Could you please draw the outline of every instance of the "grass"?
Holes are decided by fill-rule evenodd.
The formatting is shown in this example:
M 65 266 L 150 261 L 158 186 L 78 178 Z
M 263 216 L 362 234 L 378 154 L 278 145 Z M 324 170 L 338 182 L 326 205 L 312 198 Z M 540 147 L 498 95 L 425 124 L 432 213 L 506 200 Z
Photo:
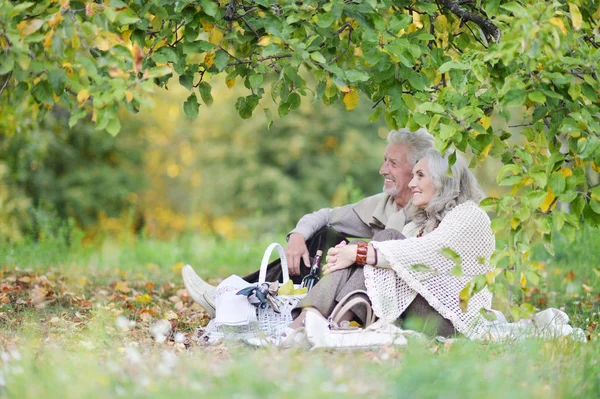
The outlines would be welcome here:
M 572 324 L 585 330 L 590 341 L 581 344 L 570 340 L 483 343 L 460 340 L 444 344 L 434 341 L 411 341 L 407 347 L 386 347 L 376 351 L 358 352 L 257 349 L 231 342 L 208 346 L 194 340 L 196 327 L 209 321 L 202 309 L 193 303 L 183 288 L 178 272 L 184 263 L 191 263 L 200 275 L 214 282 L 233 273 L 242 275 L 257 268 L 267 243 L 284 240 L 283 235 L 256 238 L 249 241 L 228 240 L 191 236 L 168 242 L 143 239 L 136 242 L 106 242 L 93 246 L 66 246 L 57 240 L 0 247 L 0 398 L 90 398 L 241 397 L 278 397 L 517 398 L 597 398 L 600 392 L 600 344 L 597 325 L 600 318 L 600 253 L 596 250 L 600 244 L 598 230 L 584 229 L 573 245 L 558 241 L 556 255 L 552 257 L 540 249 L 535 257 L 545 264 L 543 283 L 526 298 L 540 308 L 547 306 L 563 307 L 571 317 Z M 168 320 L 174 333 L 164 342 L 157 341 L 151 332 L 158 320 Z

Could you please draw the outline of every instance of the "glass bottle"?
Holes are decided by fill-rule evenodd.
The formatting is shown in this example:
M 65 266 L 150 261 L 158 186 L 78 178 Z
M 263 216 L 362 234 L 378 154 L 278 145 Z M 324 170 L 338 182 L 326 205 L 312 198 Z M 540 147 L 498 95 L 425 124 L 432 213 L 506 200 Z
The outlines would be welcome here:
M 307 287 L 309 292 L 315 284 L 319 281 L 320 277 L 319 272 L 320 274 L 320 269 L 322 257 L 322 251 L 318 250 L 313 260 L 313 262 L 308 275 L 307 275 L 302 279 L 301 288 Z

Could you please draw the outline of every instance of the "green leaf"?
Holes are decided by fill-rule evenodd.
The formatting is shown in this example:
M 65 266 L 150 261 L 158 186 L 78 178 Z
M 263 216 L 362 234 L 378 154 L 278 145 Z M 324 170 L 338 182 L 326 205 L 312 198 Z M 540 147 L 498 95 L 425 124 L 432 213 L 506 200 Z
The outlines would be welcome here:
M 267 128 L 270 129 L 273 124 L 273 116 L 271 110 L 268 108 L 264 108 L 265 118 L 266 116 L 267 122 Z
M 368 74 L 360 71 L 354 70 L 349 70 L 345 71 L 345 76 L 348 81 L 352 83 L 354 82 L 361 81 L 368 81 L 370 78 Z
M 441 249 L 441 254 L 447 258 L 453 261 L 455 264 L 460 265 L 462 261 L 462 258 L 454 251 L 450 248 L 449 247 L 445 247 Z
M 443 73 L 448 72 L 448 71 L 453 69 L 462 70 L 469 70 L 470 66 L 466 64 L 458 62 L 459 61 L 448 61 L 440 66 L 438 70 L 438 73 Z
M 181 85 L 189 90 L 192 90 L 193 86 L 193 77 L 188 75 L 182 75 L 180 76 L 179 77 L 179 82 Z
M 248 79 L 250 86 L 250 87 L 255 89 L 260 87 L 262 85 L 263 81 L 264 78 L 262 74 L 256 73 L 251 75 L 250 75 Z
M 459 279 L 462 278 L 463 273 L 462 268 L 460 264 L 455 264 L 455 266 L 451 269 L 450 274 L 455 277 Z
M 454 136 L 456 132 L 456 128 L 455 127 L 451 125 L 447 125 L 443 124 L 444 125 L 440 125 L 440 138 L 445 141 L 450 139 Z
M 413 270 L 417 272 L 432 272 L 435 270 L 430 267 L 424 264 L 415 264 L 410 266 L 411 270 Z
M 383 107 L 376 107 L 374 111 L 369 117 L 369 121 L 372 122 L 374 122 L 379 119 L 384 109 Z
M 113 116 L 109 121 L 106 127 L 107 132 L 111 134 L 112 136 L 116 136 L 119 132 L 121 128 L 120 120 L 117 116 Z
M 227 65 L 229 61 L 229 55 L 224 51 L 220 50 L 216 52 L 215 58 L 213 62 L 213 65 L 219 70 L 217 71 L 222 71 Z
M 218 6 L 214 1 L 208 0 L 201 0 L 200 2 L 203 12 L 210 16 L 215 17 L 219 11 Z
M 323 64 L 327 63 L 327 61 L 323 55 L 319 52 L 313 52 L 310 54 L 310 58 L 314 61 Z
M 301 103 L 301 98 L 299 94 L 294 92 L 293 94 L 292 92 L 288 98 L 288 103 L 290 104 L 290 108 L 291 110 L 295 109 L 299 107 Z
M 197 100 L 197 97 L 195 93 L 192 93 L 187 99 L 184 103 L 184 111 L 187 116 L 192 119 L 194 119 L 198 116 L 199 110 L 199 104 Z
M 136 23 L 140 21 L 140 19 L 134 11 L 129 8 L 126 8 L 116 11 L 116 21 L 122 25 L 131 25 Z
M 35 4 L 36 3 L 30 2 L 24 2 L 19 4 L 18 4 L 13 7 L 8 11 L 7 15 L 8 19 L 10 19 L 29 8 Z
M 256 95 L 250 95 L 246 97 L 241 97 L 237 99 L 235 107 L 240 115 L 243 119 L 249 119 L 252 115 L 254 110 L 259 102 L 259 97 Z
M 523 198 L 523 199 L 527 204 L 530 208 L 539 208 L 540 206 L 544 201 L 547 195 L 547 192 L 540 190 L 535 190 L 537 191 L 532 191 L 527 193 Z
M 213 98 L 211 92 L 211 88 L 210 84 L 204 81 L 197 85 L 202 99 L 205 104 L 209 106 L 213 104 Z
M 182 47 L 185 54 L 203 53 L 212 49 L 216 46 L 209 42 L 202 40 L 197 40 L 192 42 L 185 42 Z
M 15 63 L 14 58 L 6 55 L 1 58 L 0 59 L 1 60 L 0 65 L 0 75 L 5 75 L 9 73 L 9 72 L 13 70 Z
M 564 191 L 566 187 L 566 178 L 562 173 L 558 172 L 553 172 L 550 177 L 549 181 L 549 185 L 552 190 L 553 193 L 558 196 L 564 193 Z
M 576 100 L 580 95 L 581 93 L 581 85 L 579 84 L 573 84 L 569 87 L 568 92 L 568 93 L 572 99 L 572 100 Z
M 54 103 L 53 92 L 52 88 L 50 84 L 47 80 L 43 80 L 33 87 L 32 92 L 33 96 L 38 102 L 43 103 L 48 105 L 52 105 Z
M 439 104 L 431 102 L 425 102 L 420 104 L 416 109 L 420 112 L 427 112 L 427 111 L 435 113 L 442 114 L 445 112 L 444 108 Z
M 516 17 L 523 17 L 527 15 L 526 9 L 522 7 L 519 3 L 515 2 L 510 2 L 500 5 L 500 8 L 502 8 L 513 13 Z
M 529 99 L 537 103 L 545 103 L 546 101 L 546 96 L 540 91 L 533 91 L 528 94 Z

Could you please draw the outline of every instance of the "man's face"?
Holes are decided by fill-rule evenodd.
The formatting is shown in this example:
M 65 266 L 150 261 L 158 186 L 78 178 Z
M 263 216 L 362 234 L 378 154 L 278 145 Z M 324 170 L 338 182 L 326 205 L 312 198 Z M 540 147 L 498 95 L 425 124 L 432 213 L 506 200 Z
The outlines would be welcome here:
M 388 144 L 384 156 L 384 161 L 379 173 L 384 177 L 384 185 L 383 189 L 385 193 L 394 197 L 398 205 L 405 206 L 411 196 L 411 191 L 408 186 L 408 184 L 412 178 L 412 170 L 413 166 L 406 160 L 410 150 L 408 146 L 401 144 Z

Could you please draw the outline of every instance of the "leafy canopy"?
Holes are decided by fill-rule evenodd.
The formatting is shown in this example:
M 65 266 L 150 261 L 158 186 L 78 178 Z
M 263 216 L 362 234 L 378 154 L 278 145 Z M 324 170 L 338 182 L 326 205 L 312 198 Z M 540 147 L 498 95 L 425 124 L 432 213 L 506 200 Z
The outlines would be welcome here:
M 358 105 L 360 91 L 374 103 L 373 120 L 383 115 L 389 127 L 428 128 L 436 137 L 440 150 L 452 147 L 473 152 L 474 165 L 489 156 L 502 160 L 497 184 L 510 187 L 509 195 L 485 201 L 499 214 L 492 227 L 507 237 L 495 260 L 506 279 L 526 289 L 537 282 L 536 265 L 529 258 L 529 243 L 541 237 L 550 244 L 553 233 L 573 237 L 582 220 L 597 225 L 600 221 L 600 190 L 597 173 L 600 162 L 599 75 L 600 1 L 409 0 L 279 0 L 175 0 L 115 0 L 95 1 L 43 0 L 35 2 L 0 1 L 0 93 L 1 129 L 10 135 L 23 130 L 56 104 L 64 104 L 71 110 L 70 125 L 89 114 L 97 127 L 117 135 L 121 126 L 116 112 L 122 103 L 134 113 L 146 100 L 154 85 L 164 86 L 171 75 L 179 76 L 179 83 L 191 91 L 182 108 L 192 118 L 213 102 L 209 76 L 225 80 L 228 86 L 244 84 L 248 94 L 237 99 L 235 109 L 245 119 L 261 108 L 269 120 L 275 110 L 265 108 L 265 93 L 270 93 L 281 117 L 294 110 L 308 98 L 328 105 L 341 100 L 349 111 Z M 493 284 L 498 272 L 471 286 L 471 291 Z M 509 124 L 516 120 L 522 132 L 516 139 Z

